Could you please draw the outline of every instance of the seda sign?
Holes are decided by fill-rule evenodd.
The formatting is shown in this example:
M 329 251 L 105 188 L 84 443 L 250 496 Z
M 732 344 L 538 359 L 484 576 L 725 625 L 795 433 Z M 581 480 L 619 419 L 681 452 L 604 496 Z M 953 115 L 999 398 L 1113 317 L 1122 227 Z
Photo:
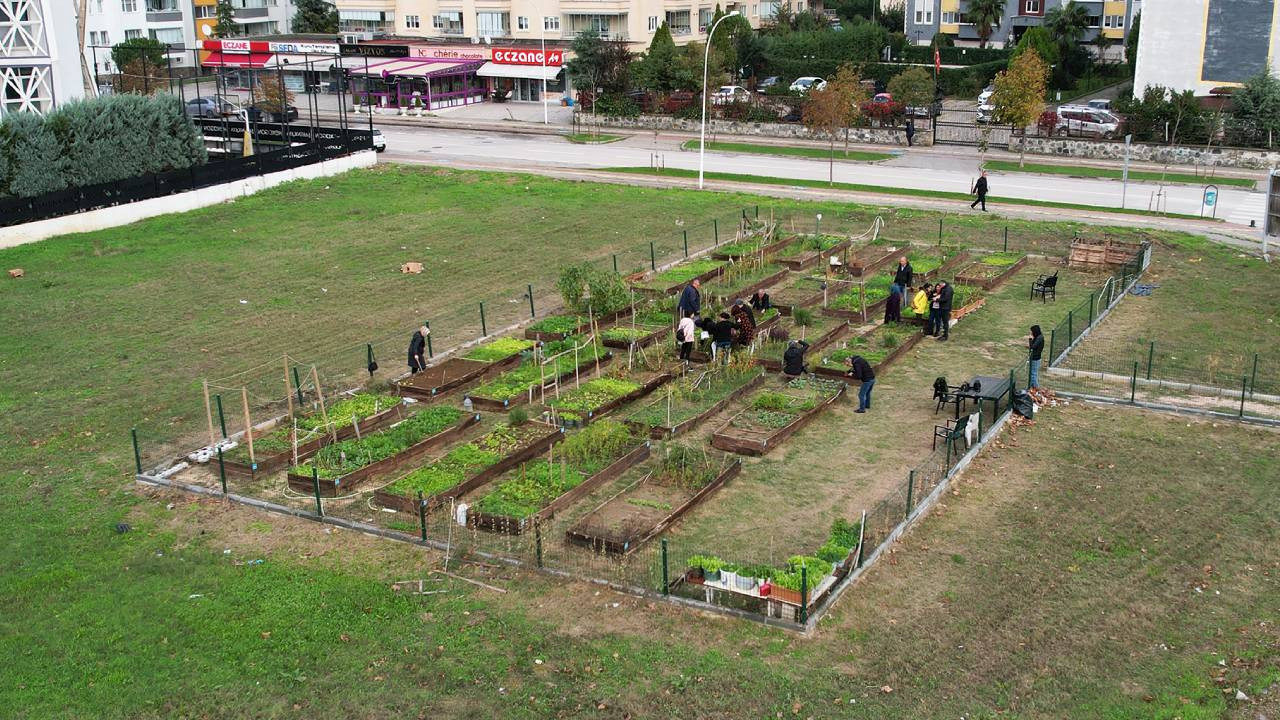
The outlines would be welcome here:
M 546 51 L 544 63 L 543 51 L 536 49 L 494 48 L 492 52 L 492 60 L 495 64 L 540 66 L 544 65 L 559 67 L 563 61 L 563 51 L 556 49 Z

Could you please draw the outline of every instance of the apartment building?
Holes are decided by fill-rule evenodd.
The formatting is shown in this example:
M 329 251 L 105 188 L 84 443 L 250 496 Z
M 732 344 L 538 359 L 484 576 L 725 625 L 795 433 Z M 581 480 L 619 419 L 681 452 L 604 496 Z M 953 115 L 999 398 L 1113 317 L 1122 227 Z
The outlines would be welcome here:
M 581 32 L 589 31 L 611 40 L 627 41 L 637 51 L 645 49 L 662 23 L 666 22 L 677 44 L 705 40 L 718 0 L 337 0 L 341 33 L 348 42 L 391 36 L 430 38 L 469 38 L 478 43 L 512 40 L 523 41 L 568 41 Z M 726 11 L 736 10 L 746 16 L 755 28 L 775 14 L 780 3 L 776 0 L 720 0 L 719 5 Z M 793 8 L 802 9 L 802 4 L 793 2 Z
M 1136 59 L 1134 90 L 1139 95 L 1148 86 L 1156 85 L 1170 88 L 1176 92 L 1191 90 L 1198 96 L 1208 96 L 1214 88 L 1237 87 L 1249 78 L 1265 71 L 1280 77 L 1280 0 L 1162 0 L 1143 15 Z
M 58 104 L 83 96 L 83 76 L 80 68 L 75 15 L 55 6 L 66 0 L 0 0 L 0 116 L 14 112 L 47 113 Z
M 930 44 L 936 34 L 951 35 L 957 46 L 978 45 L 979 39 L 976 27 L 968 18 L 969 0 L 906 0 L 905 30 L 908 40 L 916 44 Z M 1132 22 L 1135 0 L 1075 0 L 1088 11 L 1089 24 L 1082 42 L 1097 45 L 1101 38 L 1115 45 L 1121 45 Z M 1016 44 L 1026 30 L 1043 24 L 1046 13 L 1052 8 L 1066 4 L 1067 0 L 1006 0 L 1004 12 L 998 24 L 993 28 L 987 44 L 992 47 L 1007 47 Z

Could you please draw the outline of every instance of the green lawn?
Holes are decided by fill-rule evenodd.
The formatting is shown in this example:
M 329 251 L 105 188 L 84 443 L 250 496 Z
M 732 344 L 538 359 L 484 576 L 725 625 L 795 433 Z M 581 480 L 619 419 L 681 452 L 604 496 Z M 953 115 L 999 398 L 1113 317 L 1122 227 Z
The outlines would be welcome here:
M 566 139 L 573 143 L 586 144 L 603 144 L 615 142 L 625 138 L 621 135 L 586 133 L 574 133 L 566 136 Z
M 988 171 L 1001 172 L 1051 174 L 1067 175 L 1073 177 L 1122 179 L 1123 171 L 1119 169 L 1071 165 L 1028 163 L 1022 166 L 1013 161 L 987 161 L 984 166 Z M 1192 184 L 1197 185 L 1218 184 L 1252 188 L 1256 186 L 1257 181 L 1249 178 L 1225 177 L 1207 177 L 1188 173 L 1143 171 L 1130 170 L 1129 178 L 1136 181 L 1145 181 Z
M 282 355 L 317 365 L 328 389 L 364 375 L 365 342 L 374 341 L 383 379 L 400 365 L 411 328 L 430 318 L 438 349 L 479 335 L 478 303 L 485 302 L 490 329 L 528 316 L 524 285 L 533 283 L 540 313 L 551 309 L 558 265 L 580 259 L 648 266 L 650 238 L 667 259 L 679 252 L 684 228 L 701 248 L 748 206 L 797 223 L 823 211 L 823 231 L 862 226 L 879 213 L 893 239 L 932 240 L 939 213 L 559 181 L 529 176 L 386 166 L 272 189 L 244 201 L 0 251 L 0 264 L 28 274 L 2 285 L 0 363 L 0 629 L 0 653 L 6 660 L 0 705 L 17 717 L 708 717 L 1217 717 L 1234 703 L 1213 678 L 1257 697 L 1280 673 L 1275 475 L 1280 449 L 1271 431 L 1083 406 L 1052 408 L 984 454 L 942 506 L 839 602 L 811 639 L 640 600 L 600 587 L 451 558 L 448 570 L 509 590 L 502 594 L 439 575 L 440 554 L 240 507 L 139 491 L 131 479 L 130 426 L 138 425 L 147 461 L 203 436 L 200 378 L 219 377 L 233 417 L 241 383 L 262 399 L 282 394 Z M 856 500 L 806 491 L 804 481 L 828 483 L 825 463 L 899 463 L 896 432 L 926 446 L 931 417 L 897 428 L 866 429 L 841 413 L 838 425 L 814 425 L 803 432 L 827 439 L 779 451 L 777 485 L 798 488 L 752 519 L 760 554 L 793 552 L 771 525 L 821 513 L 848 514 Z M 1020 303 L 1021 287 L 998 290 L 1001 312 L 984 310 L 957 325 L 952 343 L 923 346 L 914 369 L 891 370 L 877 387 L 877 402 L 928 407 L 929 362 L 953 362 L 956 374 L 1008 364 L 1021 355 L 1020 326 L 1065 311 Z M 1184 235 L 1010 220 L 1018 247 L 1060 247 L 1076 230 L 1176 242 L 1166 271 L 1241 278 L 1231 254 Z M 947 242 L 992 245 L 1004 220 L 945 216 Z M 763 468 L 705 508 L 736 512 L 746 496 L 776 497 Z M 1225 328 L 1266 319 L 1213 306 Z M 392 592 L 391 582 L 421 579 L 431 596 Z M 709 511 L 685 535 L 725 533 Z M 398 273 L 407 259 L 425 263 L 422 276 Z
M 829 149 L 766 144 L 730 142 L 706 142 L 706 150 L 755 154 L 794 156 L 827 159 L 833 155 Z M 839 160 L 850 160 L 862 162 L 877 162 L 893 158 L 895 154 L 854 150 L 846 151 L 837 146 L 833 156 Z M 684 150 L 699 150 L 699 140 L 689 140 L 682 145 Z

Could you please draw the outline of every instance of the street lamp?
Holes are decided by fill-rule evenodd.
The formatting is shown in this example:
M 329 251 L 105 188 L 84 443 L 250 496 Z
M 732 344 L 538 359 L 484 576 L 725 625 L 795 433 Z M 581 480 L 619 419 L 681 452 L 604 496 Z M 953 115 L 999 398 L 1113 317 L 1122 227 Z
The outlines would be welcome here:
M 709 53 L 712 38 L 715 30 L 721 22 L 730 17 L 739 16 L 739 11 L 735 10 L 727 13 L 714 23 L 709 31 L 704 52 L 704 66 L 701 123 L 700 134 L 698 188 L 703 190 L 704 184 L 704 163 L 705 133 L 707 106 L 707 84 Z
M 541 19 L 542 21 L 541 39 L 542 67 L 542 102 L 544 113 L 544 125 L 549 125 L 547 100 L 546 59 L 545 37 L 546 33 L 546 17 L 544 14 Z

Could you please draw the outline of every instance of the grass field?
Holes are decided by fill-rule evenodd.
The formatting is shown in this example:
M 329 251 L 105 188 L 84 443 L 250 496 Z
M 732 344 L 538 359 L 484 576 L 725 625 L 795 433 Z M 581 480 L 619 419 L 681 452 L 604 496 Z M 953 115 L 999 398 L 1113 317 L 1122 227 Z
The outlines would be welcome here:
M 1029 163 L 1022 166 L 1012 161 L 988 161 L 983 165 L 987 170 L 995 172 L 1049 174 L 1067 175 L 1074 177 L 1122 179 L 1123 173 L 1121 169 L 1038 163 Z M 1226 177 L 1208 177 L 1188 173 L 1144 171 L 1129 170 L 1129 178 L 1136 181 L 1145 181 L 1204 185 L 1208 184 L 1227 185 L 1251 188 L 1256 185 L 1258 181 L 1248 178 Z
M 321 364 L 327 379 L 363 373 L 365 342 L 374 340 L 385 372 L 399 366 L 410 329 L 427 315 L 443 346 L 478 336 L 477 303 L 488 302 L 490 327 L 521 319 L 526 282 L 547 308 L 556 271 L 565 258 L 648 263 L 648 238 L 669 238 L 660 252 L 675 255 L 682 226 L 708 237 L 712 215 L 724 226 L 759 198 L 393 167 L 275 189 L 234 204 L 0 251 L 4 267 L 24 267 L 28 277 L 3 283 L 0 410 L 0 651 L 7 660 L 0 704 L 18 717 L 566 716 L 619 717 L 1216 717 L 1243 710 L 1222 687 L 1258 696 L 1280 679 L 1275 471 L 1280 453 L 1273 431 L 1073 405 L 1050 410 L 985 453 L 953 495 L 838 604 L 811 639 L 647 603 L 597 587 L 454 561 L 449 570 L 510 590 L 504 595 L 428 572 L 442 560 L 434 553 L 220 503 L 141 492 L 132 483 L 128 427 L 138 424 L 147 456 L 201 433 L 200 378 L 279 364 L 283 352 Z M 887 375 L 876 401 L 918 399 L 931 362 L 955 360 L 956 373 L 1008 363 L 1022 352 L 1013 331 L 1056 310 L 1014 303 L 1025 289 L 1012 285 L 996 293 L 1005 310 L 980 312 L 957 325 L 952 343 L 917 349 L 917 372 Z M 1275 278 L 1198 239 L 1113 228 L 1114 238 L 1155 238 L 1163 285 L 1228 277 L 1247 289 Z M 852 228 L 881 213 L 893 238 L 935 238 L 938 214 L 837 204 L 775 203 L 761 210 Z M 1235 312 L 1227 302 L 1208 319 L 1177 325 L 1184 342 L 1210 348 L 1216 337 L 1276 336 L 1267 314 Z M 1015 244 L 1059 247 L 1078 225 L 1010 222 Z M 946 217 L 948 241 L 990 243 L 1003 220 Z M 778 494 L 763 474 L 715 501 L 735 510 Z M 390 582 L 421 578 L 439 595 L 392 593 Z M 799 488 L 806 474 L 786 457 L 777 462 L 780 482 Z M 713 539 L 713 525 L 691 523 L 683 532 Z M 422 276 L 397 272 L 407 259 L 426 263 Z M 791 491 L 799 514 L 820 501 Z M 895 448 L 858 448 L 867 463 Z M 797 453 L 824 454 L 816 442 Z M 859 429 L 841 425 L 853 445 Z
M 827 159 L 833 155 L 830 150 L 821 148 L 733 142 L 714 141 L 706 143 L 706 150 L 754 154 L 792 156 Z M 834 150 L 834 157 L 839 160 L 866 162 L 877 162 L 893 158 L 894 154 L 854 150 L 846 151 L 838 147 Z M 683 150 L 699 150 L 699 141 L 689 140 L 682 145 Z
M 565 136 L 567 140 L 574 143 L 585 144 L 603 144 L 615 142 L 623 139 L 625 136 L 608 134 L 582 133 L 576 133 Z

